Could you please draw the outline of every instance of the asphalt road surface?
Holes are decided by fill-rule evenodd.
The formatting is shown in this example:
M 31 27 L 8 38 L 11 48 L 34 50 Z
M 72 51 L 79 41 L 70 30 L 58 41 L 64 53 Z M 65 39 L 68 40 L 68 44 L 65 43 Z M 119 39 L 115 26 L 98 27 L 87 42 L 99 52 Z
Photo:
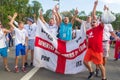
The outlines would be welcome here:
M 15 73 L 14 70 L 14 50 L 15 49 L 11 48 L 9 53 L 8 60 L 9 60 L 8 62 L 11 70 L 12 70 L 11 72 L 7 72 L 4 70 L 2 57 L 0 57 L 0 80 L 86 80 L 87 77 L 89 73 L 87 72 L 89 71 L 82 72 L 77 74 L 71 75 L 65 75 L 57 73 L 47 70 L 43 68 L 40 69 L 38 68 L 28 66 L 27 68 L 27 72 L 25 73 L 24 74 L 21 70 L 19 73 Z M 114 48 L 111 48 L 110 53 L 110 58 L 109 56 L 108 61 L 106 66 L 107 76 L 108 80 L 120 80 L 119 77 L 120 79 L 120 60 L 116 61 L 113 61 L 114 57 L 113 59 L 114 52 Z M 93 77 L 93 79 L 91 80 L 101 80 L 101 76 L 97 77 Z M 22 62 L 19 62 L 19 66 L 21 63 Z M 95 67 L 94 65 L 93 67 Z

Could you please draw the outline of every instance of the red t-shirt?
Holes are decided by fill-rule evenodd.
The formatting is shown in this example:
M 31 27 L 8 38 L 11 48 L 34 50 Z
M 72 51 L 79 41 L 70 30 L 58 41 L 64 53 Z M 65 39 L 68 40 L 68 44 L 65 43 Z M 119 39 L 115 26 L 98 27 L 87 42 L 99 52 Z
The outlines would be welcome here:
M 95 51 L 98 52 L 102 52 L 103 51 L 102 44 L 103 32 L 103 28 L 105 28 L 101 25 L 98 25 L 98 26 L 87 31 L 88 41 L 88 48 L 90 48 Z

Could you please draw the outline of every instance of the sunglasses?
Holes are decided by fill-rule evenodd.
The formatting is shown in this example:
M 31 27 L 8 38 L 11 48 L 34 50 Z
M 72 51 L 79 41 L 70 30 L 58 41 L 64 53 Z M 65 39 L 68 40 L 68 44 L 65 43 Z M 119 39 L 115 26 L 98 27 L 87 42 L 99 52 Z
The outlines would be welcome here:
M 91 22 L 94 23 L 96 23 L 96 21 Z

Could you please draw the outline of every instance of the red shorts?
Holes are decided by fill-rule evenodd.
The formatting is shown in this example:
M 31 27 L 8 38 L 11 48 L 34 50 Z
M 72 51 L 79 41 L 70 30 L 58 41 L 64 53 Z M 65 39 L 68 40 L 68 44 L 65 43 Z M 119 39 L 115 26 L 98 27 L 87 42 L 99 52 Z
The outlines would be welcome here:
M 103 64 L 103 53 L 101 52 L 96 52 L 89 48 L 88 49 L 84 58 L 84 61 L 88 62 L 91 61 L 95 64 Z

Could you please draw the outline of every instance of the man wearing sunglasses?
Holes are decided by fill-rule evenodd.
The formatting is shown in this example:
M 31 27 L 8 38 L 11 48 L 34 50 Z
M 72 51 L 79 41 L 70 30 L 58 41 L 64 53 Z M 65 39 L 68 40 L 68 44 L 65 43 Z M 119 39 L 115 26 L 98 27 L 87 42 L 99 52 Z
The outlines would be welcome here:
M 84 63 L 85 65 L 88 69 L 90 73 L 88 77 L 88 80 L 92 78 L 94 74 L 94 72 L 91 66 L 90 62 L 92 62 L 100 68 L 102 75 L 102 80 L 107 80 L 106 75 L 105 67 L 103 65 L 103 51 L 102 44 L 103 34 L 104 24 L 102 22 L 99 24 L 98 25 L 97 21 L 95 13 L 96 15 L 96 9 L 98 2 L 98 0 L 96 0 L 94 4 L 94 6 L 92 14 L 91 26 L 92 28 L 86 32 L 88 37 L 88 48 L 86 54 L 84 58 Z

